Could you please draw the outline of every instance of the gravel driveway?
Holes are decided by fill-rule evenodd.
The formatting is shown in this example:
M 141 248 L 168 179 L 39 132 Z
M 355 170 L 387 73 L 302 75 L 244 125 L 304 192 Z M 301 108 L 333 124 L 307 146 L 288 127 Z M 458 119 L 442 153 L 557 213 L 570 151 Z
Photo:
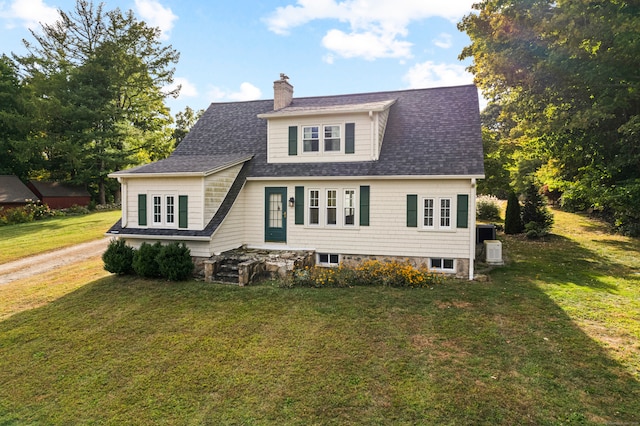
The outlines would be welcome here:
M 94 257 L 102 255 L 108 246 L 110 238 L 104 238 L 99 240 L 88 242 L 49 252 L 24 258 L 16 261 L 0 264 L 0 285 L 37 275 L 62 266 L 82 261 Z

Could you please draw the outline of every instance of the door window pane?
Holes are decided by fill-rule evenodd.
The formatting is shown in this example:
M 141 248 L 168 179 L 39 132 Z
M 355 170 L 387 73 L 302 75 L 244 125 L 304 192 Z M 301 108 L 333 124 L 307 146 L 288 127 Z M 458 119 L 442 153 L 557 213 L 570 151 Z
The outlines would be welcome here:
M 279 194 L 270 194 L 269 207 L 269 226 L 272 228 L 282 228 L 282 207 L 283 209 L 282 200 L 282 196 Z

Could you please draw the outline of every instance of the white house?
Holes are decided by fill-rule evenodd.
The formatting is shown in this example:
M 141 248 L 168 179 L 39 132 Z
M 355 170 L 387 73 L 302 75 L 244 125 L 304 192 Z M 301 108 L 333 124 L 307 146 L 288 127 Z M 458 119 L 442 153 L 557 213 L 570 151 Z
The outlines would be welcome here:
M 193 256 L 206 258 L 238 247 L 315 251 L 317 264 L 331 266 L 340 262 L 371 257 L 407 258 L 426 263 L 430 268 L 472 279 L 474 274 L 476 180 L 484 177 L 483 156 L 477 90 L 473 85 L 453 87 L 317 97 L 293 98 L 293 88 L 284 76 L 274 83 L 274 100 L 212 104 L 168 159 L 111 174 L 122 186 L 122 219 L 108 231 L 135 246 L 145 242 L 176 240 L 186 242 Z

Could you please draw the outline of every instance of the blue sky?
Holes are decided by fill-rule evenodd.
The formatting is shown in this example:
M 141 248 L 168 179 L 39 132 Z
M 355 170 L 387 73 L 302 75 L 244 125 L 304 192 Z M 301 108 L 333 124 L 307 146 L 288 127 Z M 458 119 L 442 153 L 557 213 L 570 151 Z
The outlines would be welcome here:
M 457 30 L 456 23 L 471 10 L 472 0 L 450 0 L 446 2 L 430 0 L 278 0 L 257 2 L 252 0 L 104 0 L 105 9 L 133 10 L 137 18 L 161 29 L 163 42 L 171 45 L 180 52 L 180 60 L 176 66 L 175 81 L 183 86 L 180 97 L 167 102 L 174 114 L 188 106 L 196 109 L 205 108 L 212 102 L 272 99 L 272 84 L 282 71 L 289 76 L 296 97 L 368 92 L 467 84 L 472 82 L 472 76 L 464 70 L 470 61 L 460 62 L 457 58 L 463 47 L 469 44 L 469 37 Z M 0 53 L 25 54 L 22 39 L 33 40 L 28 28 L 38 31 L 40 22 L 54 22 L 57 17 L 57 8 L 69 13 L 74 8 L 75 0 L 0 0 Z

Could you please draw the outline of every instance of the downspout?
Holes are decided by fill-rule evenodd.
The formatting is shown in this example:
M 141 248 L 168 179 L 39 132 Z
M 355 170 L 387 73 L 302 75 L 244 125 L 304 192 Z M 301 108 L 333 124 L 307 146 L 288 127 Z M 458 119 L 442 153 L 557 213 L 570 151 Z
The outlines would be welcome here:
M 470 200 L 469 212 L 470 218 L 469 222 L 470 224 L 469 230 L 470 230 L 469 237 L 470 239 L 469 244 L 469 280 L 473 280 L 474 276 L 474 264 L 476 249 L 475 243 L 476 241 L 475 237 L 476 221 L 476 179 L 472 177 L 471 181 Z
M 123 228 L 127 226 L 128 222 L 127 208 L 128 204 L 128 193 L 127 186 L 125 178 L 118 177 L 117 179 L 121 186 L 121 225 Z

